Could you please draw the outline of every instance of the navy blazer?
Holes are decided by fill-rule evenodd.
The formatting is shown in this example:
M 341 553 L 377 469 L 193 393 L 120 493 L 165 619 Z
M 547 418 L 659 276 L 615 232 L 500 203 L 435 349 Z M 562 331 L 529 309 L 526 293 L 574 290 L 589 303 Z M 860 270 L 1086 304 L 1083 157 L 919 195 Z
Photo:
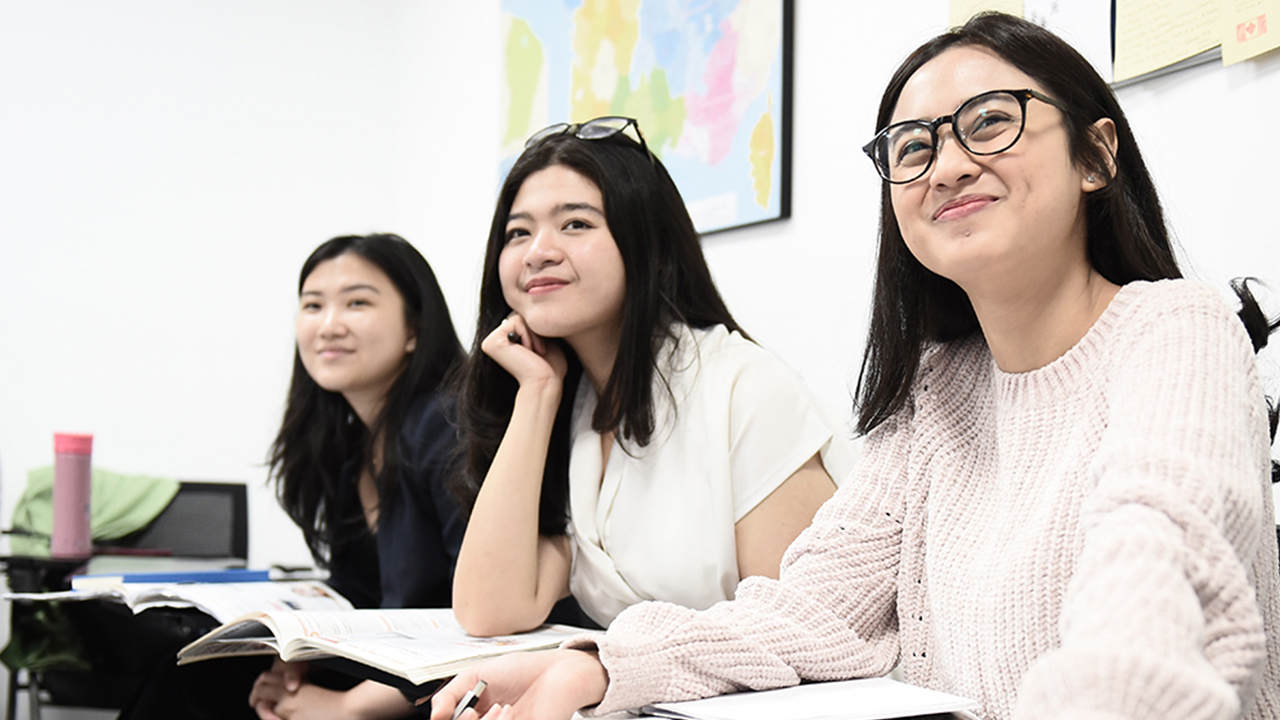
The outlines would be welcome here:
M 380 506 L 376 534 L 368 530 L 356 486 L 356 463 L 352 460 L 343 469 L 338 499 L 328 518 L 331 537 L 328 584 L 349 599 L 357 607 L 447 607 L 451 605 L 451 583 L 466 522 L 458 506 L 444 488 L 458 442 L 457 428 L 450 422 L 447 404 L 438 393 L 420 399 L 409 412 L 399 437 L 402 464 L 395 493 Z

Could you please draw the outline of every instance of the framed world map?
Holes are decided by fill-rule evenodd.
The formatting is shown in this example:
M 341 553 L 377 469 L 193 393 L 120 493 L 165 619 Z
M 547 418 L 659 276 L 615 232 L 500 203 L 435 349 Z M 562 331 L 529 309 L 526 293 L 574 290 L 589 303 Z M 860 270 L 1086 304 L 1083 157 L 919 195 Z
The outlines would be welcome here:
M 793 0 L 502 0 L 502 24 L 501 152 L 503 177 L 522 151 L 526 137 L 549 125 L 614 115 L 636 118 L 650 149 L 662 160 L 679 188 L 700 234 L 790 217 L 790 127 Z

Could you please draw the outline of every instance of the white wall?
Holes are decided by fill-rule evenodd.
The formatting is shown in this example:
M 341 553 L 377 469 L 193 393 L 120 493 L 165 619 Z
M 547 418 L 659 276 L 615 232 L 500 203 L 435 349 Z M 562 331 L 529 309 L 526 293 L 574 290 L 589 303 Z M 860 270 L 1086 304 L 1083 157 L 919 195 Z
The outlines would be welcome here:
M 251 563 L 306 562 L 300 536 L 275 506 L 261 464 L 279 419 L 289 372 L 296 271 L 312 247 L 335 234 L 381 230 L 403 233 L 423 251 L 441 276 L 461 336 L 470 339 L 481 253 L 497 182 L 498 2 L 317 0 L 17 0 L 0 5 L 0 148 L 0 525 L 6 526 L 29 469 L 51 462 L 51 435 L 55 430 L 93 431 L 97 464 L 120 471 L 246 481 L 251 485 Z M 800 0 L 796 12 L 793 219 L 710 237 L 705 246 L 718 282 L 736 316 L 756 338 L 788 359 L 830 403 L 845 410 L 860 357 L 869 301 L 878 180 L 857 149 L 871 133 L 880 92 L 894 65 L 946 23 L 946 0 L 894 3 Z M 1280 104 L 1280 52 L 1235 67 L 1203 66 L 1120 92 L 1160 186 L 1190 270 L 1214 282 L 1249 273 L 1280 284 L 1280 226 L 1275 221 L 1280 145 L 1271 132 Z
M 51 433 L 63 429 L 95 433 L 95 463 L 120 471 L 250 482 L 254 562 L 307 558 L 304 548 L 263 487 L 263 457 L 279 419 L 288 376 L 297 268 L 318 241 L 342 232 L 365 232 L 390 225 L 397 202 L 400 55 L 394 41 L 399 8 L 392 4 L 273 2 L 7 2 L 0 16 L 0 66 L 7 97 L 0 124 L 5 150 L 0 170 L 0 217 L 5 249 L 0 275 L 5 311 L 0 324 L 5 351 L 0 358 L 0 469 L 5 527 L 30 468 L 51 462 Z

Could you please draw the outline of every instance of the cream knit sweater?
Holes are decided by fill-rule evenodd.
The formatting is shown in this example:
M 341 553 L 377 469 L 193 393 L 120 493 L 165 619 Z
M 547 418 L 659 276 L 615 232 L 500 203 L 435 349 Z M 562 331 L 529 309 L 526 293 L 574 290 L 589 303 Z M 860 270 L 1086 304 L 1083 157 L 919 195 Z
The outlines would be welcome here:
M 737 589 L 736 599 L 699 612 L 664 603 L 645 603 L 626 610 L 603 636 L 583 638 L 574 645 L 597 644 L 611 680 L 599 713 L 667 700 L 888 673 L 901 659 L 907 681 L 977 699 L 988 718 L 1280 718 L 1280 589 L 1264 401 L 1251 347 L 1239 321 L 1215 291 L 1188 281 L 1127 284 L 1079 344 L 1045 368 L 1017 375 L 1000 372 L 980 338 L 948 344 L 926 355 L 908 408 L 868 436 L 862 464 L 788 551 L 779 581 L 749 577 Z

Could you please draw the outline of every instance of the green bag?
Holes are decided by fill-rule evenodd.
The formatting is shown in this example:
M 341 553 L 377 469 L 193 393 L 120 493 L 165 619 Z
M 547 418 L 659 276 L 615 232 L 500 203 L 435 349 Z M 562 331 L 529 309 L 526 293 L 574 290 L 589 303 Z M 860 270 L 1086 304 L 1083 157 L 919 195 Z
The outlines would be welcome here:
M 114 540 L 143 529 L 167 507 L 179 490 L 180 483 L 174 479 L 122 474 L 94 467 L 91 473 L 91 533 L 94 540 Z M 10 547 L 13 555 L 48 557 L 53 511 L 52 496 L 53 466 L 45 466 L 28 472 L 28 484 L 14 510 Z

